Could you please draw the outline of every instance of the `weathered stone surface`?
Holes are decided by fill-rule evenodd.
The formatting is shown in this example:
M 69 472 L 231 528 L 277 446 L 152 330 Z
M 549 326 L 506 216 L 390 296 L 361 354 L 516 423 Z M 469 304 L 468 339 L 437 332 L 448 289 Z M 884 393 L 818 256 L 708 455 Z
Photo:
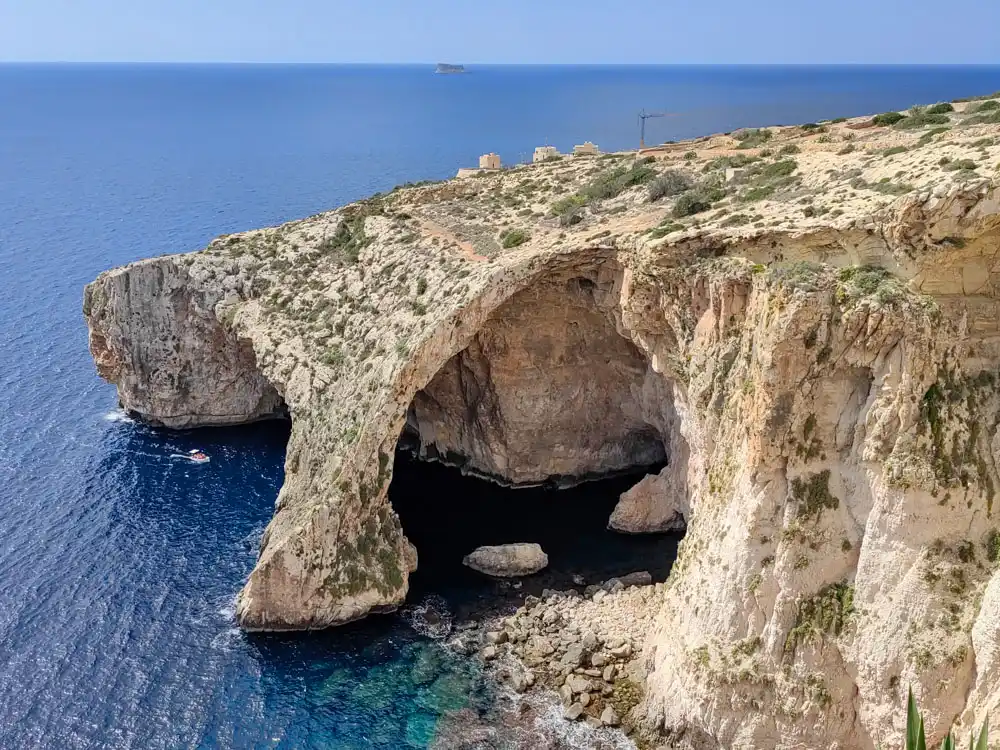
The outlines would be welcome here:
M 491 631 L 486 634 L 487 641 L 492 644 L 502 644 L 508 641 L 508 633 L 505 631 Z
M 1000 263 L 1000 192 L 992 177 L 941 169 L 939 159 L 975 159 L 983 175 L 1000 160 L 998 145 L 971 145 L 1000 131 L 989 124 L 954 129 L 921 146 L 918 133 L 830 124 L 823 142 L 797 129 L 776 130 L 775 143 L 799 143 L 791 182 L 754 204 L 727 196 L 721 210 L 661 225 L 671 208 L 637 187 L 584 212 L 567 227 L 548 217 L 532 222 L 529 241 L 504 252 L 496 238 L 464 240 L 528 220 L 502 206 L 531 200 L 538 215 L 594 178 L 575 162 L 520 168 L 478 180 L 408 189 L 288 225 L 219 239 L 201 253 L 156 258 L 103 274 L 84 293 L 91 348 L 101 374 L 117 385 L 123 406 L 152 421 L 178 427 L 242 422 L 289 410 L 292 422 L 284 482 L 255 567 L 238 599 L 237 617 L 248 630 L 323 628 L 399 606 L 408 589 L 411 550 L 387 498 L 396 443 L 406 424 L 419 452 L 512 485 L 666 462 L 666 470 L 623 500 L 611 525 L 637 531 L 655 529 L 681 512 L 688 530 L 667 587 L 598 592 L 563 619 L 582 619 L 594 610 L 623 633 L 642 623 L 644 694 L 636 715 L 646 729 L 745 748 L 870 747 L 900 734 L 907 685 L 919 694 L 932 745 L 954 724 L 963 733 L 1000 703 L 1000 611 L 994 494 L 1000 483 Z M 701 144 L 675 144 L 653 153 L 659 162 L 725 180 L 712 158 L 732 153 L 733 139 L 722 135 Z M 883 149 L 899 143 L 912 148 L 889 158 Z
M 582 665 L 585 659 L 585 654 L 584 650 L 580 644 L 574 644 L 569 646 L 561 660 L 563 664 L 573 667 L 578 667 Z
M 515 693 L 524 693 L 529 688 L 529 684 L 524 674 L 518 671 L 510 675 L 508 682 Z
M 573 693 L 571 688 L 567 685 L 562 685 L 559 689 L 558 693 L 564 705 L 568 707 L 572 703 L 573 697 Z
M 628 533 L 656 533 L 682 529 L 686 528 L 685 513 L 690 513 L 687 498 L 686 455 L 673 455 L 671 463 L 657 475 L 648 475 L 621 496 L 608 522 L 609 528 Z M 673 444 L 683 446 L 682 440 Z M 680 450 L 686 452 L 686 446 Z
M 175 428 L 236 424 L 282 415 L 284 406 L 280 395 L 258 369 L 252 342 L 227 329 L 216 317 L 216 307 L 236 295 L 245 281 L 234 274 L 221 278 L 217 284 L 198 284 L 198 271 L 179 263 L 153 261 L 135 264 L 104 274 L 100 283 L 86 287 L 83 307 L 88 319 L 90 349 L 101 376 L 117 385 L 121 407 L 153 423 Z
M 592 683 L 584 677 L 572 674 L 566 678 L 566 684 L 574 694 L 590 691 L 593 687 Z
M 408 572 L 411 573 L 415 572 L 418 568 L 418 552 L 415 546 L 406 539 L 404 547 L 404 563 Z
M 637 571 L 620 577 L 619 579 L 623 586 L 648 586 L 652 584 L 652 575 L 647 571 Z
M 620 719 L 612 706 L 606 706 L 600 717 L 601 723 L 605 726 L 614 727 L 620 725 Z
M 575 702 L 566 708 L 563 715 L 566 720 L 571 721 L 577 721 L 584 713 L 585 706 L 578 702 Z
M 521 543 L 479 547 L 463 559 L 463 564 L 484 574 L 496 577 L 517 577 L 530 575 L 544 569 L 548 564 L 548 558 L 539 545 Z M 553 612 L 552 623 L 558 619 L 558 613 Z
M 614 292 L 586 277 L 558 277 L 533 283 L 490 318 L 467 349 L 452 359 L 416 397 L 407 422 L 418 435 L 424 455 L 463 457 L 465 468 L 509 483 L 530 484 L 557 477 L 575 478 L 645 466 L 661 461 L 665 455 L 664 443 L 643 414 L 642 393 L 649 365 L 639 350 L 616 331 L 613 313 L 602 306 L 599 297 Z

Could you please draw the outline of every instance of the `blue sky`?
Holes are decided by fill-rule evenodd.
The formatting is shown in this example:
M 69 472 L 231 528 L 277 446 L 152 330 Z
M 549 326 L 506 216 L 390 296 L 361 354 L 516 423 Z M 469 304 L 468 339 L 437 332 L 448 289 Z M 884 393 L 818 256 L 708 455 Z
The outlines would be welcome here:
M 1000 63 L 1000 0 L 839 0 L 830 3 L 807 0 L 504 0 L 131 0 L 0 0 L 0 61 L 182 61 L 571 63 Z

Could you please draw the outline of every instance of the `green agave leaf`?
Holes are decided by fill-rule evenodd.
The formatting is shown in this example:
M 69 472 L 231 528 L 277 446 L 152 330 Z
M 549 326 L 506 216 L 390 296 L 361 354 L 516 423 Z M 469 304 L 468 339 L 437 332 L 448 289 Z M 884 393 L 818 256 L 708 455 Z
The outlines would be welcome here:
M 988 750 L 988 729 L 989 721 L 987 716 L 981 729 L 978 740 L 975 745 L 973 750 Z
M 921 723 L 915 700 L 911 686 L 908 691 L 906 732 L 906 739 L 905 746 L 906 750 L 918 750 L 917 741 Z
M 955 747 L 953 738 L 950 733 L 946 735 L 942 743 L 941 750 L 954 750 Z
M 915 750 L 926 750 L 926 744 L 923 718 L 919 717 L 919 727 L 917 735 L 917 740 Z

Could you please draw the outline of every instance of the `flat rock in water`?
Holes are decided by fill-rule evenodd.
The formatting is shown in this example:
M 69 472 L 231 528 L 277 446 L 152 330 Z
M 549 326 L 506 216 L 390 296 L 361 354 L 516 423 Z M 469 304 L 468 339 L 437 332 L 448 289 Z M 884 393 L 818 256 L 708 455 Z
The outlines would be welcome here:
M 519 543 L 494 546 L 479 547 L 463 559 L 463 564 L 484 574 L 496 577 L 514 577 L 531 575 L 545 568 L 548 564 L 548 558 L 540 546 L 534 543 Z

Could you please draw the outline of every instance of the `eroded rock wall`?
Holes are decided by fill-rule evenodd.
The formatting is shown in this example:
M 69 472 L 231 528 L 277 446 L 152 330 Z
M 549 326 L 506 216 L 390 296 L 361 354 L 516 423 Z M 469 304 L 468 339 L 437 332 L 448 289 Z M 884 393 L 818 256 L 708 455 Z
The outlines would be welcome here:
M 121 406 L 149 421 L 173 428 L 236 424 L 282 415 L 284 406 L 280 394 L 261 373 L 250 341 L 238 337 L 218 320 L 214 308 L 236 289 L 193 278 L 183 256 L 171 256 L 139 263 L 107 273 L 84 291 L 84 313 L 88 320 L 90 349 L 101 376 L 117 385 Z
M 664 462 L 666 448 L 655 423 L 647 419 L 643 391 L 649 364 L 636 347 L 616 330 L 614 316 L 621 276 L 620 266 L 610 261 L 593 276 L 558 275 L 542 279 L 514 295 L 491 314 L 468 348 L 453 357 L 414 399 L 408 425 L 419 435 L 422 455 L 462 460 L 466 469 L 512 484 L 529 484 L 561 479 L 572 481 Z
M 656 282 L 635 283 L 623 320 L 646 350 L 685 390 L 681 429 L 691 450 L 688 479 L 692 516 L 647 651 L 646 720 L 686 747 L 828 747 L 875 747 L 881 738 L 898 736 L 907 685 L 923 695 L 929 734 L 939 738 L 955 721 L 970 726 L 997 697 L 986 698 L 980 673 L 995 670 L 995 649 L 976 647 L 998 616 L 980 604 L 996 578 L 996 522 L 992 506 L 997 477 L 997 380 L 1000 352 L 996 338 L 969 335 L 983 324 L 982 300 L 920 297 L 883 271 L 800 266 L 766 269 L 725 259 L 682 270 L 647 269 Z M 983 697 L 974 705 L 967 700 L 975 683 Z M 995 301 L 987 320 L 1000 312 Z

